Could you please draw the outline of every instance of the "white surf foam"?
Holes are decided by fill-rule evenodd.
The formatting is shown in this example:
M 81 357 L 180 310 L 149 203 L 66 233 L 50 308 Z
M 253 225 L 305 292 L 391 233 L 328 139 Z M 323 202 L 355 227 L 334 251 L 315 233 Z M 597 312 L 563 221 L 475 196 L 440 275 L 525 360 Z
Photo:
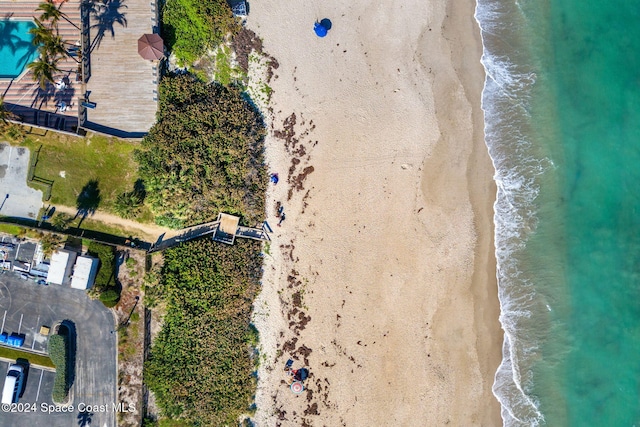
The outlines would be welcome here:
M 531 360 L 538 350 L 539 332 L 526 329 L 527 321 L 531 316 L 540 297 L 519 268 L 518 255 L 522 253 L 528 238 L 537 226 L 535 201 L 539 193 L 538 178 L 552 165 L 548 159 L 538 158 L 527 131 L 531 124 L 528 106 L 531 90 L 537 80 L 533 68 L 513 61 L 518 49 L 516 39 L 510 36 L 518 32 L 515 27 L 525 22 L 517 4 L 512 0 L 477 0 L 475 17 L 481 29 L 484 50 L 482 60 L 486 73 L 486 77 L 482 100 L 482 106 L 485 116 L 485 140 L 496 171 L 494 179 L 498 188 L 494 210 L 498 289 L 501 310 L 500 321 L 504 330 L 503 359 L 495 375 L 493 393 L 501 404 L 504 426 L 538 426 L 545 422 L 538 403 L 529 391 L 532 385 Z

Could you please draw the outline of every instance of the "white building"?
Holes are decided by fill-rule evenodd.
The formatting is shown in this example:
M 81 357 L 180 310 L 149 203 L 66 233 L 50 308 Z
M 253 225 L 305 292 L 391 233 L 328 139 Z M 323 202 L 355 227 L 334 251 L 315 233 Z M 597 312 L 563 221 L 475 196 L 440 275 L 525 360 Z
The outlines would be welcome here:
M 71 278 L 71 287 L 77 289 L 89 289 L 94 283 L 99 264 L 99 260 L 95 258 L 87 256 L 79 256 L 76 261 L 73 271 L 73 275 Z
M 53 252 L 46 280 L 49 283 L 61 285 L 68 285 L 71 278 L 72 268 L 76 259 L 77 253 L 63 249 Z

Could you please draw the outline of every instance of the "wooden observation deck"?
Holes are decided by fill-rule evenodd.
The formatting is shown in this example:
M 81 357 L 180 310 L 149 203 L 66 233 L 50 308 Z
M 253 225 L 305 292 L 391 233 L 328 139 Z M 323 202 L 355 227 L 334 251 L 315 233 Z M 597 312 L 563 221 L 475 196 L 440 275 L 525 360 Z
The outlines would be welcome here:
M 176 245 L 180 243 L 195 239 L 203 236 L 212 234 L 212 239 L 217 242 L 233 245 L 236 237 L 264 241 L 271 241 L 268 233 L 272 231 L 268 224 L 264 221 L 261 227 L 247 227 L 239 225 L 239 217 L 223 213 L 220 213 L 215 221 L 186 228 L 181 230 L 179 234 L 174 237 L 164 240 L 160 237 L 158 241 L 151 246 L 149 252 L 161 251 Z

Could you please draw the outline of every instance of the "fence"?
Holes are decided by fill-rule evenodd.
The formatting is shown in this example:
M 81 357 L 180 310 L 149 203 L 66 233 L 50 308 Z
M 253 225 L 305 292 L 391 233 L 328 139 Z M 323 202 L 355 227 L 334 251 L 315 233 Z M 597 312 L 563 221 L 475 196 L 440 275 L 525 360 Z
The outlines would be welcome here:
M 35 183 L 43 185 L 45 189 L 44 193 L 45 201 L 49 201 L 51 197 L 52 188 L 54 181 L 35 176 L 35 168 L 37 164 L 40 151 L 42 148 L 42 144 L 33 154 L 29 165 L 28 174 L 28 183 Z

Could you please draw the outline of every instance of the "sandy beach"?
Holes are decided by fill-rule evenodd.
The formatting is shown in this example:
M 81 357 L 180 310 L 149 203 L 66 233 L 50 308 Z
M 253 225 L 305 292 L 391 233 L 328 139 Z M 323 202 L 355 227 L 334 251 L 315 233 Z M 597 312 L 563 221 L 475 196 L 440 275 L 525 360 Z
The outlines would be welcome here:
M 266 0 L 252 3 L 247 26 L 263 39 L 265 49 L 279 64 L 269 85 L 273 90 L 268 120 L 271 128 L 266 142 L 269 170 L 281 178 L 268 192 L 268 220 L 274 231 L 266 259 L 262 291 L 256 302 L 254 319 L 261 335 L 261 354 L 255 419 L 258 426 L 308 426 L 501 425 L 500 408 L 490 389 L 501 357 L 502 336 L 499 321 L 493 240 L 494 172 L 484 142 L 480 99 L 484 78 L 479 30 L 473 17 L 475 2 L 438 0 L 399 2 L 369 0 L 308 2 Z M 288 358 L 294 359 L 294 368 L 307 367 L 311 374 L 301 395 L 291 393 L 283 367 Z M 314 21 L 329 18 L 333 26 L 325 38 L 317 38 L 312 29 Z M 286 219 L 278 227 L 277 202 L 283 206 Z

